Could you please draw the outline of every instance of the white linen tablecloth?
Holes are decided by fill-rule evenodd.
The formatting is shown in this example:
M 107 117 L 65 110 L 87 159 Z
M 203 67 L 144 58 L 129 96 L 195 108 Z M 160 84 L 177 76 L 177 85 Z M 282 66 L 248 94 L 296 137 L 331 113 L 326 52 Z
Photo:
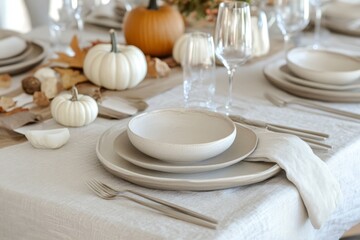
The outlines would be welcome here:
M 92 124 L 79 128 L 70 128 L 71 137 L 68 143 L 59 150 L 41 150 L 33 148 L 29 142 L 5 148 L 0 150 L 0 239 L 185 239 L 337 239 L 352 226 L 360 221 L 360 123 L 347 120 L 295 106 L 284 108 L 275 107 L 263 97 L 265 91 L 281 92 L 267 82 L 262 72 L 264 66 L 279 58 L 281 54 L 240 68 L 235 75 L 234 88 L 234 103 L 243 109 L 241 114 L 247 117 L 329 133 L 332 137 L 326 142 L 334 146 L 333 151 L 316 151 L 317 155 L 328 164 L 329 168 L 340 183 L 343 195 L 343 201 L 331 218 L 318 230 L 314 229 L 309 220 L 303 203 L 295 186 L 287 180 L 283 172 L 268 180 L 252 185 L 222 190 L 202 192 L 153 190 L 134 185 L 112 175 L 101 166 L 96 156 L 95 148 L 98 137 L 106 130 L 115 124 L 126 124 L 126 120 L 107 120 L 99 118 Z M 220 223 L 216 231 L 170 218 L 123 199 L 108 201 L 98 198 L 86 187 L 85 180 L 96 177 L 118 187 L 129 187 L 174 202 L 218 219 Z M 182 105 L 182 85 L 148 101 L 150 110 L 162 107 L 172 107 Z M 219 67 L 217 71 L 218 89 L 217 102 L 226 100 L 221 95 L 225 93 L 227 85 L 226 70 Z M 328 105 L 360 113 L 359 103 L 349 104 L 332 104 Z M 39 129 L 46 129 L 55 123 L 51 120 L 33 127 Z

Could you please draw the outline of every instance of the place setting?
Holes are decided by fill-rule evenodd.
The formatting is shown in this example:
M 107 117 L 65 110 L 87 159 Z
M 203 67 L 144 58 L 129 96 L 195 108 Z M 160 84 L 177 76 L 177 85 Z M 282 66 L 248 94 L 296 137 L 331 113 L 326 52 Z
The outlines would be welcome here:
M 281 59 L 269 64 L 264 67 L 263 72 L 268 81 L 282 90 L 298 97 L 329 102 L 360 102 L 360 96 L 359 86 L 360 82 L 360 59 L 343 53 L 339 50 L 328 49 L 323 46 L 321 36 L 321 22 L 325 17 L 321 17 L 323 8 L 327 9 L 324 14 L 329 13 L 333 3 L 328 3 L 327 1 L 315 0 L 310 2 L 315 6 L 316 12 L 315 30 L 313 37 L 313 43 L 305 46 L 298 46 L 303 44 L 296 43 L 290 44 L 291 37 L 295 35 L 305 28 L 309 23 L 309 12 L 305 10 L 310 7 L 309 2 L 301 2 L 304 6 L 300 8 L 301 4 L 294 6 L 292 2 L 279 4 L 276 8 L 277 20 L 277 24 L 284 37 L 284 57 Z M 293 21 L 285 16 L 290 13 L 297 16 L 298 21 Z M 350 3 L 338 3 L 342 6 Z M 349 16 L 355 15 L 351 12 Z

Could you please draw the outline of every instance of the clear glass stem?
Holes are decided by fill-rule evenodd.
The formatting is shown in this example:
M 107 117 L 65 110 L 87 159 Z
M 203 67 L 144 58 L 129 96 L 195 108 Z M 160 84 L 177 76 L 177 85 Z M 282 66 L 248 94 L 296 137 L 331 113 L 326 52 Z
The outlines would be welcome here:
M 321 23 L 322 13 L 322 9 L 321 5 L 317 5 L 316 8 L 315 28 L 314 31 L 314 39 L 313 48 L 317 49 L 318 48 L 319 48 L 320 39 L 321 31 Z
M 284 38 L 284 49 L 285 55 L 286 55 L 288 51 L 289 51 L 291 47 L 290 46 L 291 44 L 290 39 L 290 35 L 286 33 L 283 38 Z
M 225 107 L 225 110 L 226 108 L 229 112 L 232 106 L 232 97 L 233 81 L 233 77 L 236 69 L 234 68 L 230 68 L 228 71 L 228 80 L 229 86 L 228 90 L 227 99 Z

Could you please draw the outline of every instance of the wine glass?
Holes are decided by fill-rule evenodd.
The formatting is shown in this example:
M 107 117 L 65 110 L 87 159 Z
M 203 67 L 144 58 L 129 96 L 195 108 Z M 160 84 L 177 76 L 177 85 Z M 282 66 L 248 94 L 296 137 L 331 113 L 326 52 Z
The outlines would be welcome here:
M 87 16 L 92 12 L 94 8 L 100 5 L 101 5 L 101 0 L 72 0 L 72 7 L 74 10 L 74 16 L 76 20 L 76 22 L 77 28 L 80 33 L 79 35 L 81 36 L 84 29 L 84 23 Z
M 245 63 L 250 57 L 252 53 L 252 41 L 251 20 L 249 3 L 243 2 L 220 2 L 216 25 L 215 34 L 215 51 L 216 55 L 227 69 L 229 85 L 226 105 L 221 107 L 216 110 L 229 114 L 236 111 L 236 108 L 232 104 L 232 93 L 233 77 L 237 67 Z
M 284 38 L 285 46 L 285 51 L 288 50 L 289 41 L 292 35 L 293 35 L 304 29 L 308 25 L 309 21 L 309 15 L 310 5 L 309 0 L 275 0 L 274 3 L 276 14 L 276 18 L 278 26 Z
M 70 31 L 73 26 L 75 22 L 74 11 L 71 4 L 71 0 L 50 0 L 49 5 L 49 28 L 53 44 L 55 49 L 62 51 L 67 51 L 68 46 L 71 39 L 72 32 Z

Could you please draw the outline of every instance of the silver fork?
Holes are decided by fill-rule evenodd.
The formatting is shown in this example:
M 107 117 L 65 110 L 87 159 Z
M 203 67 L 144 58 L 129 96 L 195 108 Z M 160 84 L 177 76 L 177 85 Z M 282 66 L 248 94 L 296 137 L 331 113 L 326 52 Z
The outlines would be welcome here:
M 275 105 L 280 107 L 284 107 L 289 104 L 295 104 L 315 109 L 320 110 L 331 113 L 360 120 L 360 114 L 350 112 L 337 109 L 325 106 L 318 104 L 305 100 L 296 99 L 294 98 L 285 100 L 285 99 L 279 97 L 269 93 L 265 93 L 265 97 L 271 102 Z
M 128 189 L 117 190 L 97 180 L 93 179 L 87 181 L 88 187 L 97 195 L 102 198 L 108 200 L 114 199 L 117 197 L 122 197 L 135 202 L 139 204 L 156 210 L 168 216 L 181 220 L 200 225 L 206 227 L 216 229 L 218 222 L 217 220 L 191 210 L 163 200 L 155 197 L 144 194 L 140 192 Z M 139 196 L 158 204 L 152 204 L 149 202 L 145 201 L 126 195 L 126 193 L 131 193 L 135 195 Z

